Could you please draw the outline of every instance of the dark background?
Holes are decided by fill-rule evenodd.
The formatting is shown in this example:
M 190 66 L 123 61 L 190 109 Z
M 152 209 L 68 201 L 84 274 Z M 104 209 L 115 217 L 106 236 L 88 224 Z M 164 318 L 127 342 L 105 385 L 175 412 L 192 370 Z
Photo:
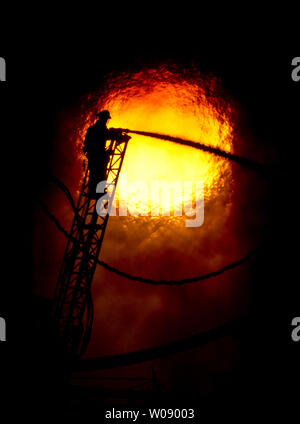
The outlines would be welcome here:
M 2 262 L 0 316 L 7 319 L 7 342 L 0 345 L 1 365 L 7 378 L 1 385 L 15 403 L 22 399 L 27 408 L 37 412 L 39 404 L 50 410 L 52 394 L 46 380 L 37 376 L 48 369 L 47 358 L 36 365 L 31 359 L 33 350 L 38 342 L 32 336 L 34 306 L 31 294 L 32 256 L 31 246 L 35 198 L 43 188 L 43 183 L 49 171 L 49 160 L 57 113 L 77 101 L 80 96 L 99 86 L 107 72 L 114 70 L 132 69 L 140 63 L 153 63 L 170 58 L 181 64 L 195 63 L 204 72 L 212 72 L 220 77 L 225 88 L 242 104 L 254 134 L 275 148 L 280 160 L 272 175 L 273 212 L 270 216 L 270 243 L 257 262 L 253 274 L 254 293 L 249 322 L 241 341 L 243 346 L 241 360 L 232 378 L 232 387 L 226 387 L 216 395 L 228 401 L 229 414 L 238 402 L 255 412 L 268 416 L 277 414 L 277 407 L 292 415 L 299 395 L 300 343 L 292 343 L 290 335 L 292 318 L 300 315 L 298 261 L 298 224 L 299 114 L 300 84 L 291 80 L 291 59 L 300 53 L 292 47 L 292 40 L 279 41 L 266 30 L 263 34 L 243 38 L 239 32 L 229 37 L 225 32 L 217 36 L 213 28 L 203 34 L 194 29 L 189 32 L 177 26 L 167 29 L 162 33 L 143 28 L 144 37 L 140 36 L 142 28 L 127 20 L 123 28 L 116 23 L 102 32 L 90 33 L 83 27 L 57 35 L 54 30 L 45 37 L 38 31 L 23 40 L 21 36 L 0 53 L 7 60 L 7 82 L 0 85 L 2 160 L 1 175 L 3 223 L 2 236 Z

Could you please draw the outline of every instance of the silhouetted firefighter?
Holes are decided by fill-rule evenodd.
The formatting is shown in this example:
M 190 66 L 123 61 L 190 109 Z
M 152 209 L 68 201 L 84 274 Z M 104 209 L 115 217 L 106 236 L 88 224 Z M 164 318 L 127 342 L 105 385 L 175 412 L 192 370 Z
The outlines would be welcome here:
M 97 114 L 98 119 L 95 124 L 88 128 L 85 139 L 83 151 L 86 155 L 88 159 L 88 168 L 90 172 L 89 179 L 89 188 L 94 191 L 98 183 L 106 180 L 106 173 L 109 160 L 113 150 L 113 141 L 125 141 L 125 137 L 128 141 L 131 137 L 122 133 L 122 129 L 107 128 L 107 122 L 111 117 L 108 110 L 103 110 Z M 107 148 L 106 143 L 109 139 L 111 142 Z

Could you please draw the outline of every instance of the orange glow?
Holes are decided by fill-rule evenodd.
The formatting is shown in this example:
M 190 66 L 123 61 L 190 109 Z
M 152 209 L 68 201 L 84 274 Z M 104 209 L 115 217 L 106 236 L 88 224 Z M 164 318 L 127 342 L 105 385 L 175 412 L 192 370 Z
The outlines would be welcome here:
M 185 79 L 180 75 L 161 68 L 157 70 L 149 70 L 119 78 L 116 84 L 111 83 L 107 96 L 101 102 L 100 108 L 109 110 L 112 117 L 107 127 L 124 128 L 135 130 L 156 132 L 201 142 L 230 152 L 232 148 L 232 135 L 233 129 L 228 117 L 231 109 L 227 105 L 225 110 L 218 107 L 220 102 L 215 94 L 208 99 L 204 88 L 199 81 Z M 212 199 L 224 188 L 231 177 L 231 164 L 223 159 L 201 151 L 164 141 L 133 134 L 129 143 L 124 161 L 120 179 L 126 175 L 128 184 L 138 181 L 144 181 L 150 189 L 152 181 L 172 183 L 179 182 L 182 186 L 185 181 L 203 182 L 205 189 L 205 201 Z M 137 191 L 129 196 L 129 203 L 143 205 L 144 209 L 148 208 L 148 196 L 146 192 Z M 163 214 L 168 212 L 169 202 L 162 197 L 159 202 L 160 209 Z M 176 210 L 181 206 L 175 203 Z M 122 189 L 120 184 L 120 193 Z
M 185 217 L 175 216 L 150 217 L 144 216 L 110 217 L 100 255 L 101 260 L 122 271 L 154 280 L 190 278 L 217 270 L 241 257 L 255 245 L 254 241 L 263 225 L 260 218 L 256 219 L 255 203 L 257 184 L 253 187 L 247 173 L 227 160 L 202 151 L 162 140 L 131 134 L 132 138 L 129 142 L 121 174 L 131 182 L 143 180 L 149 185 L 154 180 L 167 182 L 203 180 L 205 188 L 204 223 L 200 227 L 186 228 Z M 84 172 L 82 166 L 82 147 L 87 128 L 94 123 L 96 113 L 107 108 L 112 117 L 107 126 L 111 127 L 162 133 L 201 142 L 233 153 L 237 143 L 244 142 L 234 130 L 236 112 L 224 99 L 214 78 L 174 67 L 170 70 L 165 66 L 154 70 L 144 69 L 140 72 L 109 75 L 104 85 L 82 97 L 80 104 L 64 113 L 54 146 L 54 172 L 69 188 L 75 200 L 78 196 Z M 243 267 L 195 285 L 173 286 L 149 286 L 128 280 L 98 265 L 95 274 L 92 289 L 95 312 L 94 330 L 87 357 L 96 357 L 136 350 L 184 337 L 216 325 L 216 318 L 220 322 L 232 320 L 232 315 L 245 308 L 244 292 L 249 274 Z M 35 229 L 35 283 L 37 293 L 52 297 L 66 241 L 63 235 L 53 230 L 53 224 L 39 209 Z M 69 229 L 75 216 L 63 194 L 54 188 L 46 202 L 64 228 Z M 139 193 L 131 196 L 131 201 L 146 203 L 148 198 Z M 166 204 L 162 204 L 162 212 L 168 212 Z M 249 237 L 249 224 L 253 229 Z

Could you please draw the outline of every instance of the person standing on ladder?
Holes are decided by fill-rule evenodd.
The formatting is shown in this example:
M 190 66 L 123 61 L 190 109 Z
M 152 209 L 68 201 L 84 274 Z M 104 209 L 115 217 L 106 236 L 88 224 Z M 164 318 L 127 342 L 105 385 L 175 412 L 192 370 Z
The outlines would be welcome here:
M 88 159 L 88 168 L 90 172 L 89 179 L 89 184 L 90 190 L 95 190 L 98 183 L 106 179 L 107 166 L 111 152 L 111 143 L 108 149 L 106 149 L 106 141 L 114 138 L 113 132 L 107 128 L 107 122 L 111 117 L 108 110 L 103 110 L 96 115 L 98 119 L 95 124 L 89 127 L 86 134 L 83 151 L 86 155 Z

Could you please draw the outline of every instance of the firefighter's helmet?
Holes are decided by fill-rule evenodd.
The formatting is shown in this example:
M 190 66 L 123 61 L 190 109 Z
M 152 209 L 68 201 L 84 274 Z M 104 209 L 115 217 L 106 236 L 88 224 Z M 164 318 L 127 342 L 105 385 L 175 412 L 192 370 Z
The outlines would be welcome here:
M 109 119 L 111 119 L 110 112 L 107 110 L 102 110 L 104 111 L 100 111 L 97 115 L 98 118 L 102 120 L 107 121 Z

